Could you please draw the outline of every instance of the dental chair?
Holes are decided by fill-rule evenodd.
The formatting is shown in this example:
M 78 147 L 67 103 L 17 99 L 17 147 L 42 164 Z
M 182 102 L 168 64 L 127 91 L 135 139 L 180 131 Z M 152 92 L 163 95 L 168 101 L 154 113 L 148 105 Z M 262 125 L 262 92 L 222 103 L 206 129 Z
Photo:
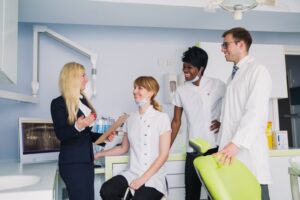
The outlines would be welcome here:
M 206 141 L 199 139 L 193 139 L 189 141 L 190 146 L 197 152 L 199 156 L 193 162 L 198 175 L 200 180 L 204 186 L 209 197 L 213 200 L 261 200 L 261 188 L 256 178 L 245 165 L 236 159 L 233 160 L 231 165 L 224 165 L 218 162 L 218 158 L 212 155 L 206 156 L 201 156 L 208 150 L 210 145 Z

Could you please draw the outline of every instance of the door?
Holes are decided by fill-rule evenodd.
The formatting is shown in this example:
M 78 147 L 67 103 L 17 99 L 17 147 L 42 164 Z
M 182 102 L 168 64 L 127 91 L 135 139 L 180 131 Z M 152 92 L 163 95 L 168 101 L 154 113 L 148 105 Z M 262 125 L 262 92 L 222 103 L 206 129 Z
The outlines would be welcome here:
M 287 84 L 288 90 L 288 98 L 284 99 L 278 99 L 279 113 L 279 122 L 280 130 L 287 130 L 288 132 L 289 146 L 299 148 L 300 146 L 300 94 L 299 96 L 300 90 L 300 55 L 286 55 Z

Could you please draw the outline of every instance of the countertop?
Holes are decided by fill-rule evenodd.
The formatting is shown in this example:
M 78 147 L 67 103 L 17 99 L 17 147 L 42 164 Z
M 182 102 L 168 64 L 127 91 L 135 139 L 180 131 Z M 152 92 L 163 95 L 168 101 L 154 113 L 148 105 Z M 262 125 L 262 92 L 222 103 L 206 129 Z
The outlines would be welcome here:
M 269 156 L 272 157 L 281 157 L 296 156 L 300 156 L 300 149 L 296 149 L 290 148 L 292 149 L 275 149 L 269 150 Z M 118 161 L 122 163 L 123 162 L 128 162 L 128 155 L 123 155 L 119 156 L 110 156 L 106 157 L 106 163 L 111 164 L 111 162 L 115 162 Z M 176 152 L 170 152 L 170 154 L 168 160 L 185 160 L 186 153 Z
M 0 162 L 0 176 L 19 175 L 32 175 L 40 177 L 40 181 L 36 184 L 33 185 L 15 189 L 0 190 L 0 199 L 3 200 L 53 200 L 55 195 L 55 188 L 57 168 L 57 162 L 38 163 L 28 164 L 22 164 L 16 161 L 12 161 L 8 162 Z M 300 156 L 300 149 L 288 149 L 286 150 L 270 150 L 269 153 L 270 157 L 279 157 Z M 128 162 L 128 156 L 113 156 L 106 158 L 106 164 L 112 163 L 116 161 L 121 162 Z M 172 152 L 169 156 L 169 160 L 185 160 L 185 153 L 178 153 Z M 106 176 L 110 173 L 106 170 L 108 169 L 101 168 L 96 168 L 94 173 L 98 174 L 105 173 Z
M 53 200 L 54 194 L 54 190 L 55 180 L 57 168 L 57 162 L 38 163 L 30 164 L 22 164 L 16 161 L 12 161 L 8 162 L 0 162 L 0 176 L 19 175 L 32 175 L 40 177 L 39 182 L 33 185 L 19 188 L 15 189 L 0 190 L 0 199 L 3 200 L 44 200 Z
M 272 157 L 281 157 L 286 156 L 284 157 L 291 156 L 300 156 L 300 149 L 296 149 L 290 148 L 292 149 L 277 149 L 269 150 L 269 156 Z

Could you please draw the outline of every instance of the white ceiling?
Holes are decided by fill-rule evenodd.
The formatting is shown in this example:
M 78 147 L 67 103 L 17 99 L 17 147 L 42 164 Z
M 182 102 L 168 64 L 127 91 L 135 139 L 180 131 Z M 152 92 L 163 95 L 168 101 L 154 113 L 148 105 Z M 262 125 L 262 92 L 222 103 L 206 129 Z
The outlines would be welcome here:
M 277 0 L 276 6 L 266 6 L 260 5 L 253 10 L 244 13 L 243 19 L 240 21 L 233 20 L 232 14 L 221 9 L 217 9 L 214 13 L 205 11 L 205 7 L 210 0 L 19 0 L 19 22 L 48 23 L 78 24 L 99 25 L 124 26 L 147 27 L 181 28 L 198 29 L 223 30 L 236 26 L 242 26 L 252 31 L 292 32 L 300 32 L 300 0 Z

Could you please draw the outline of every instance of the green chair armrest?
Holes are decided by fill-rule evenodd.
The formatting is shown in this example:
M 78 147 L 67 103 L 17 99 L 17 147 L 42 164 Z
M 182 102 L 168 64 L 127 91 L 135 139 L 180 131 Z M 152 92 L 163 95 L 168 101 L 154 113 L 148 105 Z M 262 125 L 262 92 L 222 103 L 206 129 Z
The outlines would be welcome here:
M 209 150 L 210 146 L 210 144 L 204 140 L 199 138 L 193 138 L 189 140 L 189 144 L 195 151 L 201 155 L 205 153 Z

